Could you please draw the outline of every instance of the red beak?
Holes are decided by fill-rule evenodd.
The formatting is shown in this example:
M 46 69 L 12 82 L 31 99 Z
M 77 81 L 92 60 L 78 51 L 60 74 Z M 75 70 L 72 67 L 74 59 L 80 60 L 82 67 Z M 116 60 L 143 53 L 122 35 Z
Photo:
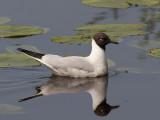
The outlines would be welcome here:
M 117 41 L 111 40 L 110 43 L 117 44 L 119 44 Z

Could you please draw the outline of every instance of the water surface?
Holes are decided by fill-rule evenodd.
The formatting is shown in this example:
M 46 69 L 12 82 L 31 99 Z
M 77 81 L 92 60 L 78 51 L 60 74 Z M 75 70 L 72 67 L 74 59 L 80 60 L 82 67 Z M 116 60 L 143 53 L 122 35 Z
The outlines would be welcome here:
M 133 7 L 126 9 L 118 9 L 96 8 L 82 5 L 80 0 L 77 1 L 73 0 L 64 1 L 54 0 L 55 1 L 49 0 L 44 1 L 38 0 L 31 1 L 31 0 L 24 1 L 18 0 L 11 1 L 7 0 L 1 0 L 0 9 L 0 15 L 11 18 L 11 22 L 5 24 L 16 25 L 30 25 L 50 28 L 49 33 L 16 39 L 0 38 L 1 43 L 0 46 L 0 52 L 5 53 L 6 52 L 5 48 L 13 44 L 35 45 L 42 53 L 52 53 L 62 55 L 88 55 L 90 52 L 90 45 L 68 45 L 56 43 L 51 41 L 51 36 L 61 36 L 65 35 L 69 36 L 74 35 L 78 32 L 71 29 L 90 24 L 111 24 L 128 23 L 132 24 L 134 23 L 138 24 L 145 23 L 149 24 L 148 30 L 151 31 L 151 34 L 134 36 L 123 37 L 125 40 L 118 45 L 108 45 L 106 53 L 109 58 L 116 62 L 116 66 L 109 69 L 109 78 L 107 92 L 107 103 L 111 105 L 121 105 L 118 109 L 111 111 L 108 116 L 103 117 L 99 117 L 94 114 L 92 106 L 92 97 L 86 92 L 80 92 L 72 94 L 68 93 L 64 93 L 34 98 L 34 99 L 23 102 L 18 102 L 19 99 L 32 95 L 36 92 L 35 87 L 46 83 L 52 74 L 45 66 L 29 67 L 0 68 L 0 72 L 0 104 L 6 104 L 20 106 L 23 108 L 21 114 L 1 114 L 0 119 L 6 120 L 10 120 L 14 119 L 19 120 L 32 120 L 30 119 L 39 120 L 49 119 L 68 120 L 75 119 L 79 120 L 86 119 L 84 120 L 109 119 L 119 120 L 121 119 L 126 120 L 130 119 L 131 120 L 156 120 L 159 118 L 160 98 L 159 93 L 160 89 L 159 85 L 160 83 L 159 79 L 160 75 L 154 72 L 160 71 L 160 64 L 159 59 L 148 56 L 145 50 L 132 47 L 127 45 L 132 41 L 137 40 L 149 40 L 147 41 L 155 40 L 159 41 L 159 31 L 160 23 L 149 19 L 142 19 L 142 14 L 151 11 L 159 11 L 158 9 L 154 9 L 142 7 Z M 118 68 L 126 68 L 122 70 L 117 71 Z M 138 74 L 132 71 L 138 71 Z

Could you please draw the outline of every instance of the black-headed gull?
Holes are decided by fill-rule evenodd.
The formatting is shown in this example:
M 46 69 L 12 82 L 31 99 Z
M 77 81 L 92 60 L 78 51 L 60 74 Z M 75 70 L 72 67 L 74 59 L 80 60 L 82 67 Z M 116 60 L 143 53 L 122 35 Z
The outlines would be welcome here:
M 61 76 L 80 77 L 97 77 L 106 75 L 108 72 L 107 60 L 105 52 L 105 46 L 110 43 L 118 44 L 118 42 L 114 41 L 111 40 L 106 34 L 102 33 L 98 33 L 94 35 L 92 39 L 92 49 L 90 55 L 86 57 L 75 56 L 67 57 L 57 56 L 59 55 L 45 54 L 37 53 L 20 48 L 16 49 L 19 50 L 21 52 L 25 53 L 25 54 L 34 59 L 35 59 L 45 65 L 52 70 L 55 75 Z
M 49 81 L 35 88 L 37 91 L 37 93 L 36 94 L 29 97 L 24 98 L 18 101 L 21 102 L 22 102 L 36 97 L 50 95 L 54 95 L 62 93 L 72 93 L 87 92 L 91 95 L 92 99 L 92 103 L 93 109 L 95 114 L 99 116 L 105 116 L 109 114 L 111 110 L 115 109 L 119 107 L 119 105 L 113 106 L 112 106 L 107 103 L 106 102 L 106 97 L 108 81 L 108 76 L 99 77 L 95 78 L 76 78 L 57 76 L 52 76 Z

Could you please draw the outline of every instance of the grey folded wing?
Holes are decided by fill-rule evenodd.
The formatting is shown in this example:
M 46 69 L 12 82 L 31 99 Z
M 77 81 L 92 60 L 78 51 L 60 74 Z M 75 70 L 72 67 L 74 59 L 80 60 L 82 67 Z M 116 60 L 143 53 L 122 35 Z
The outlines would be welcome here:
M 85 59 L 83 58 L 85 57 L 74 56 L 68 57 L 64 57 L 56 55 L 52 55 L 48 54 L 44 56 L 43 55 L 42 61 L 44 61 L 44 65 L 45 63 L 48 67 L 52 67 L 56 69 L 64 69 L 62 70 L 69 69 L 73 69 L 71 68 L 76 69 L 90 72 L 94 72 L 94 69 L 92 65 Z

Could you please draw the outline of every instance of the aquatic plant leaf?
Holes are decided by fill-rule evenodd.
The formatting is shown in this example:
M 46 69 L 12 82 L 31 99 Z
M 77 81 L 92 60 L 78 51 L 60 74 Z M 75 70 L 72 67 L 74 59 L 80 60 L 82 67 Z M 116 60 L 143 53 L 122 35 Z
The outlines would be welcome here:
M 158 3 L 158 0 L 82 0 L 82 3 L 89 6 L 97 7 L 112 8 L 127 8 L 131 6 L 129 5 L 133 5 L 146 6 L 152 6 Z
M 90 31 L 88 32 L 81 32 L 77 34 L 79 35 L 83 35 L 87 36 L 88 34 L 88 37 L 92 37 L 90 36 L 98 32 L 103 32 L 110 36 L 111 37 L 121 36 L 136 35 L 149 33 L 149 32 L 142 30 L 140 30 L 148 25 L 146 24 L 100 24 L 98 25 L 89 25 L 76 28 L 73 30 L 86 31 Z
M 6 49 L 8 52 L 13 54 L 18 52 L 19 53 L 17 50 L 17 48 L 21 48 L 26 49 L 31 51 L 40 53 L 40 52 L 35 46 L 27 45 L 17 44 L 16 44 L 6 47 Z
M 148 55 L 152 56 L 153 57 L 160 58 L 160 48 L 154 48 L 156 49 L 152 49 L 148 51 Z
M 100 24 L 96 25 L 91 25 L 79 27 L 74 29 L 75 30 L 77 30 L 82 31 L 78 33 L 77 34 L 76 36 L 64 36 L 52 37 L 52 41 L 63 43 L 78 44 L 84 43 L 88 44 L 86 43 L 91 43 L 91 39 L 95 33 L 99 32 L 103 32 L 107 34 L 110 38 L 116 40 L 114 39 L 118 39 L 118 37 L 123 36 L 133 35 L 146 34 L 150 32 L 142 30 L 141 29 L 147 26 L 145 25 L 147 24 Z M 87 32 L 81 32 L 84 31 L 86 31 Z
M 158 4 L 152 6 L 152 8 L 160 8 L 160 0 L 158 0 Z
M 22 111 L 22 107 L 14 105 L 4 104 L 0 104 L 0 114 L 21 114 L 26 113 Z
M 11 19 L 7 17 L 1 16 L 0 17 L 0 25 L 5 23 L 11 21 Z
M 159 1 L 157 0 L 123 0 L 126 2 L 133 5 L 144 6 L 149 6 L 147 7 L 152 6 L 159 3 Z
M 109 59 L 107 59 L 108 67 L 112 67 L 116 65 L 117 64 L 113 61 Z
M 0 54 L 0 67 L 12 67 L 27 66 L 37 66 L 41 64 L 37 61 L 31 58 L 30 58 L 27 56 L 23 54 L 16 54 L 2 53 L 4 54 Z
M 62 36 L 56 37 L 52 37 L 52 41 L 57 42 L 68 44 L 77 44 L 86 43 L 90 43 L 91 41 L 91 40 L 80 35 L 76 35 L 78 36 Z
M 33 35 L 45 33 L 47 31 L 46 29 L 34 26 L 28 26 L 14 25 L 0 25 L 0 37 L 3 38 L 15 38 L 22 37 L 31 36 Z
M 122 0 L 122 2 L 119 2 L 115 0 L 110 1 L 112 0 L 82 0 L 82 4 L 84 4 L 90 6 L 97 7 L 112 8 L 128 8 L 130 5 Z

